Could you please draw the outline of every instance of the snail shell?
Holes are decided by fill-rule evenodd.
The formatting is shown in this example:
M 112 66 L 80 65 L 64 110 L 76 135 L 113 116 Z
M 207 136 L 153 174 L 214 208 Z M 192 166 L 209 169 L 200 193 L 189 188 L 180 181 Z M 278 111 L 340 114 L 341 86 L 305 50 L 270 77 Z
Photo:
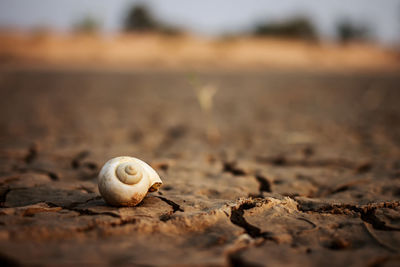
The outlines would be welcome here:
M 124 157 L 117 157 L 107 161 L 101 170 L 98 179 L 98 187 L 101 195 L 108 204 L 115 206 L 135 206 L 143 200 L 147 193 L 157 191 L 162 184 L 162 182 L 156 171 L 143 161 L 133 157 L 122 156 Z

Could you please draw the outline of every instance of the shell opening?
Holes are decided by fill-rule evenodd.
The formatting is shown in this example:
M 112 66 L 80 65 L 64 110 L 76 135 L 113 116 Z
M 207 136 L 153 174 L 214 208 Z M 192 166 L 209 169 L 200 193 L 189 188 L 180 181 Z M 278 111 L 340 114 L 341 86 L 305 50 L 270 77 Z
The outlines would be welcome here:
M 151 192 L 159 191 L 157 190 L 160 188 L 162 184 L 161 182 L 157 182 L 155 183 L 150 187 L 148 191 Z

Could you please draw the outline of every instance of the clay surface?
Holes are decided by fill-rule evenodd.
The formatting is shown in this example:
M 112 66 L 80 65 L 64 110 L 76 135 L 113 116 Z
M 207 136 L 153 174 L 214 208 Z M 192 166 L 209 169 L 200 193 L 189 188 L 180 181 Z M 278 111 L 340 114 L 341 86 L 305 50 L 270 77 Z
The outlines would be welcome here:
M 281 71 L 251 73 L 239 72 L 131 72 L 15 71 L 3 71 L 0 76 L 0 265 L 47 266 L 85 264 L 100 266 L 315 266 L 400 266 L 400 77 L 393 74 L 316 73 Z M 160 175 L 164 183 L 159 192 L 150 193 L 138 207 L 112 207 L 105 204 L 97 189 L 97 175 L 102 165 L 110 158 L 123 155 L 138 157 L 151 164 Z M 217 89 L 214 98 L 199 100 L 199 92 L 211 84 Z M 201 105 L 202 101 L 208 102 L 206 110 Z

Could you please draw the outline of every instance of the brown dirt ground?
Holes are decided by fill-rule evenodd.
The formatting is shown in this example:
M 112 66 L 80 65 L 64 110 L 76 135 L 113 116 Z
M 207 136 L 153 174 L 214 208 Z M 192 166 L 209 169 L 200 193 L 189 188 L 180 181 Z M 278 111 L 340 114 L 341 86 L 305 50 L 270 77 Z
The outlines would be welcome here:
M 400 262 L 400 105 L 399 76 L 394 74 L 380 74 L 273 71 L 258 72 L 214 71 L 192 73 L 181 71 L 134 71 L 119 72 L 34 70 L 2 70 L 0 75 L 0 261 L 2 265 L 28 265 L 59 266 L 80 265 L 195 266 L 398 266 Z M 123 155 L 136 156 L 148 162 L 158 171 L 165 183 L 159 192 L 149 194 L 139 206 L 131 208 L 118 208 L 107 206 L 98 193 L 96 177 L 101 166 L 110 158 Z M 211 88 L 217 88 L 213 102 L 206 98 Z

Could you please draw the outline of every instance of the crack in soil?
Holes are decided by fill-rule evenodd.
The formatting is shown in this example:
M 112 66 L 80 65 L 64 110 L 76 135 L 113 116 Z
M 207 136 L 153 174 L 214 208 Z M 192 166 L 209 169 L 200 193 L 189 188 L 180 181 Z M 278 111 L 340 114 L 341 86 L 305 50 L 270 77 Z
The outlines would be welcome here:
M 59 181 L 60 179 L 57 173 L 43 169 L 39 168 L 25 168 L 21 167 L 23 168 L 17 168 L 14 170 L 21 173 L 25 173 L 29 171 L 30 171 L 38 173 L 47 175 L 52 181 Z
M 390 225 L 386 225 L 386 223 L 378 218 L 375 213 L 376 209 L 370 209 L 365 212 L 361 212 L 361 218 L 363 221 L 372 225 L 374 229 L 388 231 L 400 231 L 400 227 L 395 227 Z
M 6 255 L 2 254 L 0 254 L 0 266 L 21 266 L 21 264 L 14 258 L 12 258 Z
M 317 225 L 313 222 L 305 218 L 299 217 L 296 218 L 299 220 L 301 220 L 306 222 L 310 224 L 311 226 L 312 224 L 313 229 L 317 227 Z
M 356 180 L 352 181 L 342 184 L 336 186 L 336 187 L 329 189 L 329 188 L 325 191 L 327 192 L 323 192 L 318 195 L 320 197 L 324 197 L 328 195 L 331 195 L 349 190 L 351 190 L 351 188 L 357 185 L 362 184 L 368 183 L 371 181 L 369 180 L 366 179 L 362 180 Z
M 70 208 L 75 208 L 76 206 L 86 204 L 91 201 L 96 200 L 102 199 L 102 197 L 100 196 L 96 196 L 94 197 L 89 199 L 83 202 L 73 202 L 67 207 Z
M 98 169 L 98 165 L 94 162 L 85 162 L 83 165 L 83 166 L 92 171 L 96 171 Z
M 255 177 L 259 185 L 259 191 L 261 196 L 263 191 L 268 193 L 272 192 L 271 189 L 271 184 L 269 180 L 265 177 L 259 174 L 255 175 Z
M 50 202 L 46 202 L 47 205 L 55 207 L 60 207 L 63 209 L 76 212 L 81 216 L 94 216 L 101 215 L 110 216 L 114 218 L 119 218 L 119 222 L 103 223 L 102 225 L 98 225 L 98 222 L 94 222 L 88 225 L 81 228 L 77 229 L 77 232 L 88 232 L 94 230 L 98 228 L 98 226 L 108 226 L 113 227 L 122 226 L 128 224 L 132 224 L 136 223 L 137 219 L 135 218 L 124 219 L 118 214 L 111 212 L 96 212 L 86 209 L 82 209 L 74 208 L 76 205 L 74 207 L 68 206 L 60 206 Z M 96 197 L 88 200 L 88 201 L 80 203 L 81 204 L 87 203 L 88 202 L 97 198 L 99 198 L 99 196 Z
M 345 159 L 321 159 L 317 160 L 301 159 L 298 160 L 294 159 L 287 159 L 286 157 L 282 156 L 269 157 L 257 156 L 255 159 L 257 162 L 267 164 L 278 166 L 294 167 L 298 166 L 305 167 L 338 167 L 352 169 L 356 168 L 360 166 L 352 162 Z M 361 168 L 365 172 L 370 170 L 367 168 Z
M 369 162 L 366 162 L 361 164 L 356 167 L 355 171 L 357 174 L 361 174 L 369 172 L 373 168 L 373 164 Z
M 112 227 L 121 226 L 129 224 L 135 224 L 137 220 L 136 218 L 132 218 L 128 219 L 121 219 L 119 222 L 119 223 L 114 222 L 109 225 Z
M 1 193 L 0 191 L 0 207 L 4 207 L 4 203 L 6 202 L 7 195 L 11 190 L 11 189 L 7 187 L 8 188 L 3 189 Z
M 135 224 L 137 220 L 135 218 L 131 218 L 129 219 L 121 219 L 117 222 L 105 223 L 99 224 L 96 222 L 94 222 L 86 226 L 77 229 L 77 232 L 89 232 L 94 230 L 100 227 L 112 227 L 112 228 L 129 224 Z
M 230 221 L 234 224 L 244 229 L 247 234 L 253 238 L 261 237 L 265 239 L 273 240 L 271 237 L 270 233 L 266 232 L 261 232 L 261 229 L 247 222 L 243 216 L 244 214 L 244 210 L 247 210 L 256 207 L 257 203 L 253 202 L 244 202 L 246 203 L 242 203 L 239 207 L 232 207 L 231 212 Z
M 251 263 L 244 260 L 241 255 L 240 252 L 234 252 L 236 253 L 232 253 L 228 254 L 228 262 L 229 266 L 234 267 L 258 267 L 262 266 L 262 265 Z
M 31 146 L 28 150 L 27 154 L 24 159 L 25 163 L 28 164 L 32 163 L 37 157 L 38 155 L 38 149 L 37 144 L 36 146 L 35 144 Z
M 95 212 L 88 209 L 83 209 L 85 208 L 80 209 L 75 207 L 82 204 L 85 204 L 93 200 L 99 199 L 101 198 L 100 196 L 96 196 L 96 197 L 86 200 L 88 201 L 82 202 L 75 202 L 69 205 L 64 205 L 66 206 L 60 205 L 58 205 L 51 202 L 44 202 L 50 207 L 61 207 L 61 208 L 66 210 L 78 212 L 79 214 L 84 216 L 85 215 L 91 216 L 100 215 L 105 215 L 117 218 L 121 218 L 120 215 L 117 214 L 112 212 L 106 212 L 108 211 L 102 212 Z
M 188 130 L 186 126 L 184 125 L 175 125 L 177 126 L 173 126 L 166 130 L 166 134 L 163 139 L 159 144 L 156 150 L 157 151 L 164 151 L 166 150 L 174 144 L 178 139 L 182 138 L 187 134 Z
M 171 219 L 172 218 L 172 214 L 178 211 L 183 212 L 185 211 L 180 207 L 180 205 L 164 197 L 158 196 L 156 197 L 160 199 L 172 207 L 173 211 L 172 212 L 168 212 L 164 214 L 160 215 L 159 219 L 164 222 L 165 222 Z
M 374 229 L 378 230 L 391 231 L 400 231 L 400 227 L 388 225 L 383 221 L 379 219 L 376 215 L 376 210 L 383 208 L 393 209 L 400 206 L 400 201 L 394 201 L 392 202 L 371 203 L 366 205 L 337 204 L 327 204 L 324 206 L 317 209 L 307 208 L 298 205 L 298 210 L 302 212 L 315 212 L 320 213 L 343 214 L 347 214 L 353 212 L 359 214 L 362 221 L 372 225 Z
M 173 213 L 174 213 L 178 211 L 184 212 L 184 211 L 180 206 L 180 205 L 164 197 L 159 196 L 155 196 L 160 199 L 169 205 L 173 208 Z
M 83 209 L 69 208 L 63 208 L 72 211 L 78 212 L 81 215 L 87 215 L 91 216 L 100 215 L 105 215 L 117 218 L 121 218 L 120 215 L 110 212 L 97 212 L 91 211 L 87 209 Z
M 56 181 L 60 180 L 57 174 L 53 172 L 48 171 L 44 171 L 49 177 L 52 181 Z
M 372 231 L 371 226 L 371 225 L 364 221 L 363 224 L 365 228 L 368 233 L 379 245 L 388 250 L 391 252 L 397 252 L 397 249 L 389 244 L 388 244 L 383 241 Z
M 246 172 L 246 171 L 236 166 L 236 162 L 224 162 L 223 165 L 223 170 L 224 172 L 228 172 L 235 176 L 240 176 L 248 174 Z
M 85 158 L 89 156 L 90 152 L 86 150 L 82 151 L 75 156 L 71 162 L 71 165 L 73 169 L 78 169 L 80 167 L 81 163 L 81 161 Z

